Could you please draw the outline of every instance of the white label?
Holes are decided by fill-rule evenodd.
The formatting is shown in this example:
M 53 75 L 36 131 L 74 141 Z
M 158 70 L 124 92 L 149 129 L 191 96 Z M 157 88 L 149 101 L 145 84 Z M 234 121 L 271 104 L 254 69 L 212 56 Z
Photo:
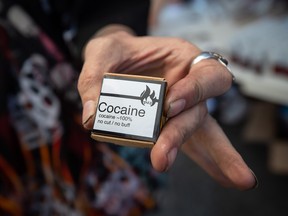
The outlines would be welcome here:
M 155 126 L 155 122 L 159 105 L 159 99 L 161 88 L 161 84 L 130 80 L 125 80 L 109 78 L 104 78 L 101 93 L 99 100 L 93 129 L 103 131 L 144 137 L 153 138 Z

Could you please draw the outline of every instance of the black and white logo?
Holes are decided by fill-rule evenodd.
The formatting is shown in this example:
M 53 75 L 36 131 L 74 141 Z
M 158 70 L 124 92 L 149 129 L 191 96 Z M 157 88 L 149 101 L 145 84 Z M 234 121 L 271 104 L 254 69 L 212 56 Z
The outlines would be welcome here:
M 141 93 L 140 98 L 142 105 L 147 106 L 152 106 L 159 100 L 155 97 L 155 93 L 154 89 L 151 93 L 151 89 L 146 85 L 146 89 Z

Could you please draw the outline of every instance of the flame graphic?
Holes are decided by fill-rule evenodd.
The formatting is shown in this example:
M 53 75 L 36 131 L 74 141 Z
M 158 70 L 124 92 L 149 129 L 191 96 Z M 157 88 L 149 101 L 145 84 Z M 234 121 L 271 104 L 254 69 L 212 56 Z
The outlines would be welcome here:
M 141 93 L 140 98 L 142 105 L 150 104 L 148 105 L 153 106 L 156 102 L 157 100 L 155 96 L 155 91 L 152 92 L 152 94 L 150 89 L 146 84 L 146 90 L 145 90 Z

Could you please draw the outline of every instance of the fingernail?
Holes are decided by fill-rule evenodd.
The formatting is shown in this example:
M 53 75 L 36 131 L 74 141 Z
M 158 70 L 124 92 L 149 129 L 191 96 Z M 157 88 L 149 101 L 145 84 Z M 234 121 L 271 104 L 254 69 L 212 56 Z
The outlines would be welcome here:
M 178 114 L 182 111 L 184 110 L 186 104 L 186 100 L 182 99 L 180 99 L 175 101 L 171 103 L 170 102 L 169 108 L 167 113 L 167 117 L 172 117 Z
M 176 158 L 178 150 L 177 148 L 174 148 L 168 152 L 167 155 L 168 163 L 166 169 L 165 169 L 166 171 L 170 169 L 170 168 L 174 162 Z
M 255 183 L 253 187 L 250 189 L 254 189 L 258 188 L 259 184 L 258 179 L 254 172 L 250 169 L 251 172 L 254 177 L 255 181 Z
M 95 102 L 91 100 L 90 100 L 86 102 L 85 103 L 83 107 L 83 110 L 82 123 L 84 127 L 86 127 L 90 119 L 94 116 L 96 107 Z

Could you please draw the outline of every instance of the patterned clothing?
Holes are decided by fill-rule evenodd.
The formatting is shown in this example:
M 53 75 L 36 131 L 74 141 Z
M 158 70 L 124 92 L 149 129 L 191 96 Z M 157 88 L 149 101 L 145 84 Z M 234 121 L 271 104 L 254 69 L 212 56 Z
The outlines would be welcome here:
M 78 24 L 85 21 L 81 14 L 62 5 L 70 1 L 26 0 L 13 1 L 9 0 L 0 0 L 0 215 L 76 215 L 136 215 L 141 215 L 144 211 L 156 207 L 149 190 L 156 188 L 161 182 L 162 177 L 151 168 L 148 150 L 135 148 L 118 147 L 112 144 L 97 143 L 90 138 L 90 133 L 82 129 L 81 118 L 81 102 L 76 88 L 80 63 L 75 60 L 77 50 L 83 45 L 83 41 L 89 37 L 89 32 L 92 28 L 90 24 L 83 26 Z M 54 15 L 61 14 L 51 8 L 60 8 L 64 9 L 58 25 L 53 30 Z M 128 20 L 115 15 L 116 21 L 111 18 L 96 26 L 100 27 L 110 22 L 126 23 L 122 20 Z M 132 22 L 130 26 L 140 35 L 146 32 L 133 27 Z M 85 33 L 79 33 L 80 28 L 86 29 Z M 43 19 L 37 18 L 43 11 Z M 31 5 L 35 7 L 31 13 Z

